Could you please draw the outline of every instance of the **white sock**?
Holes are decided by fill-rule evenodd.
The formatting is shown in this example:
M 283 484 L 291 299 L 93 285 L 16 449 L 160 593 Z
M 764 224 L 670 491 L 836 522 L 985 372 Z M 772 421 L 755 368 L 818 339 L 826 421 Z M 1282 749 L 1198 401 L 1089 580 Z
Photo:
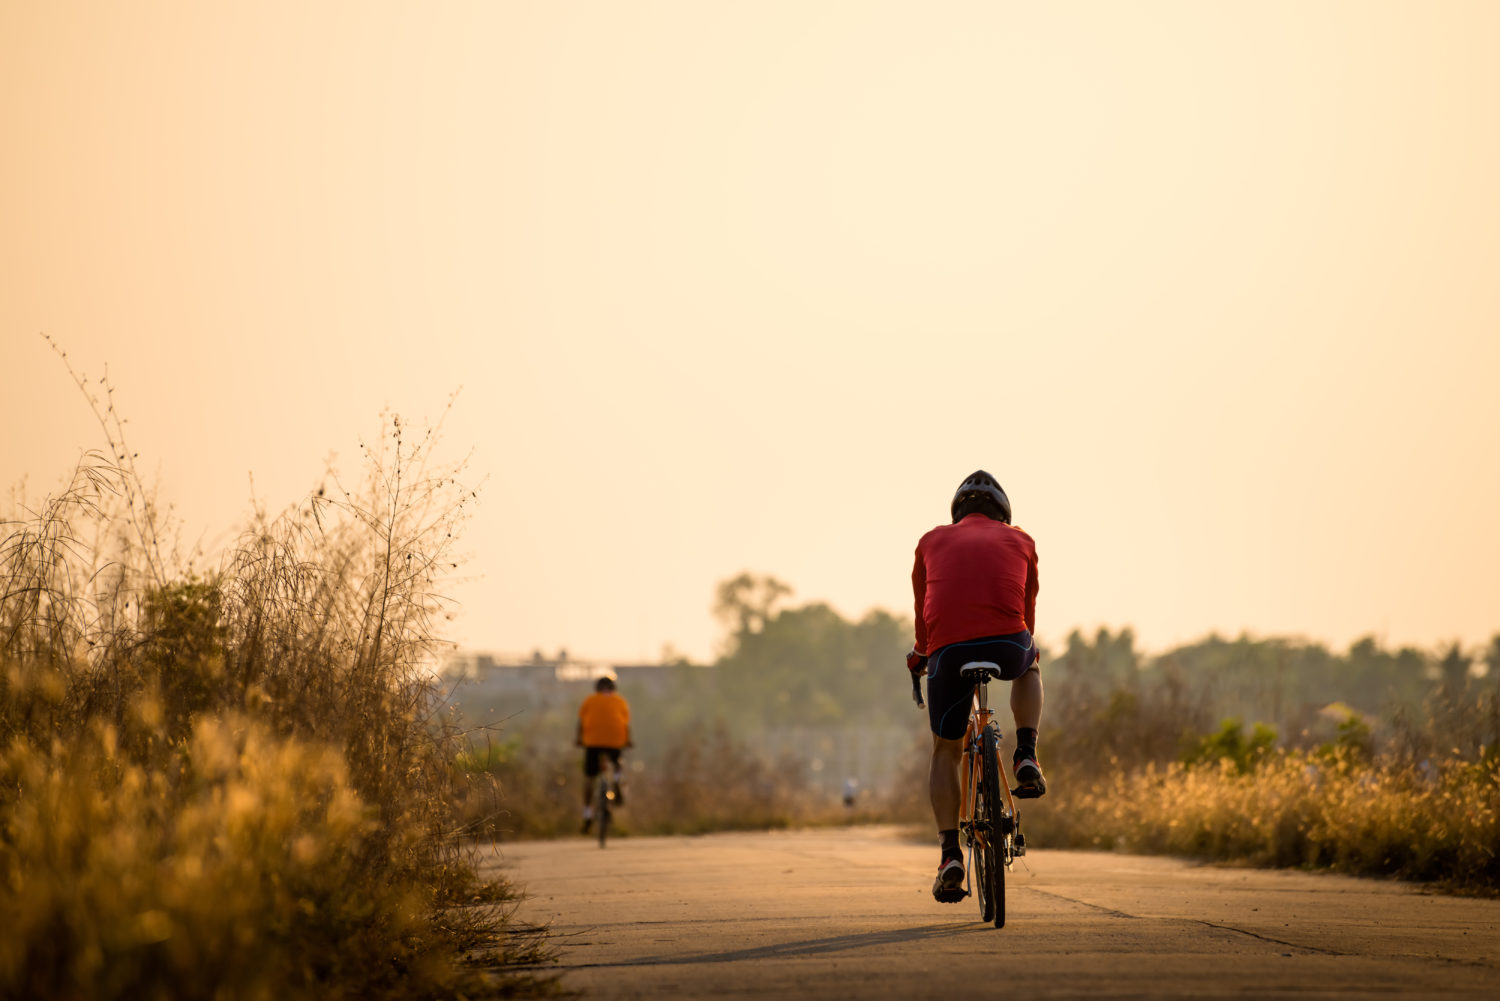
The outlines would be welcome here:
M 583 819 L 587 821 L 593 819 L 593 811 L 592 806 L 586 806 L 583 811 Z

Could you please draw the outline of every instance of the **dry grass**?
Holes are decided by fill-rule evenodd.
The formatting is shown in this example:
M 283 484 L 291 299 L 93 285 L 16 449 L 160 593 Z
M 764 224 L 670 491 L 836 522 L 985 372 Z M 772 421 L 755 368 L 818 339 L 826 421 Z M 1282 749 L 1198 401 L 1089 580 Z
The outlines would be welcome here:
M 850 811 L 811 782 L 805 762 L 788 757 L 770 761 L 751 752 L 721 725 L 688 729 L 675 736 L 656 766 L 626 774 L 626 805 L 618 815 L 620 835 L 694 834 L 725 830 L 760 830 L 819 825 L 886 822 L 912 819 L 914 801 L 906 781 L 895 784 L 886 797 L 863 796 L 855 809 Z M 460 758 L 473 780 L 464 808 L 473 836 L 509 840 L 576 835 L 582 806 L 582 752 L 572 747 L 550 746 L 518 736 L 505 743 L 491 743 Z
M 1392 702 L 1382 716 L 1351 711 L 1336 725 L 1322 703 L 1290 707 L 1286 718 L 1304 721 L 1287 732 L 1230 717 L 1213 726 L 1213 708 L 1239 710 L 1239 702 L 1211 699 L 1212 689 L 1233 664 L 1218 661 L 1216 671 L 1194 673 L 1177 664 L 1179 651 L 1145 670 L 1126 633 L 1114 638 L 1102 631 L 1092 647 L 1076 637 L 1054 670 L 1041 749 L 1049 774 L 1049 795 L 1023 811 L 1028 834 L 1035 844 L 1167 853 L 1269 866 L 1321 868 L 1435 883 L 1464 891 L 1500 893 L 1500 692 L 1493 673 L 1474 675 L 1470 658 L 1451 646 L 1430 655 L 1407 649 L 1385 661 L 1409 698 Z M 1376 644 L 1357 644 L 1346 659 L 1306 656 L 1308 671 L 1323 670 L 1318 692 L 1370 696 L 1359 662 L 1379 660 Z M 1250 661 L 1276 663 L 1293 647 L 1286 642 L 1241 640 L 1231 647 Z M 1202 645 L 1223 655 L 1224 643 Z
M 36 998 L 348 998 L 486 996 L 540 988 L 527 971 L 545 952 L 536 935 L 506 935 L 508 887 L 480 882 L 452 810 L 456 737 L 431 715 L 434 626 L 446 612 L 437 588 L 470 494 L 451 469 L 431 469 L 432 431 L 413 439 L 397 417 L 367 455 L 368 482 L 354 490 L 333 482 L 281 517 L 258 516 L 223 567 L 195 576 L 163 546 L 164 518 L 137 476 L 107 393 L 95 405 L 112 453 L 86 455 L 65 490 L 5 520 L 0 548 L 0 928 L 0 995 Z M 463 962 L 484 949 L 488 971 Z
M 1478 762 L 1450 759 L 1426 766 L 1378 764 L 1346 754 L 1277 753 L 1247 773 L 1227 758 L 1211 766 L 1190 767 L 1179 763 L 1115 773 L 1069 794 L 1065 802 L 1055 802 L 1036 825 L 1038 842 L 1180 854 L 1270 866 L 1302 866 L 1439 883 L 1455 888 L 1496 891 L 1500 882 L 1500 758 Z

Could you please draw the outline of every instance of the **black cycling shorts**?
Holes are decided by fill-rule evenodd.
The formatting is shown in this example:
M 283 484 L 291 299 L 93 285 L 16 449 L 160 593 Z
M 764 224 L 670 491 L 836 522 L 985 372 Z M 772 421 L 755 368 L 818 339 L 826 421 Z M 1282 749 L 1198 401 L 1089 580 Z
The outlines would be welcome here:
M 1030 633 L 1024 630 L 1013 634 L 954 643 L 941 648 L 928 658 L 927 698 L 931 730 L 937 736 L 950 740 L 961 739 L 965 733 L 976 682 L 959 676 L 961 667 L 968 662 L 987 661 L 1000 665 L 1001 680 L 1014 681 L 1038 662 L 1039 652 Z
M 583 763 L 585 777 L 593 778 L 601 773 L 601 756 L 608 756 L 617 772 L 619 771 L 621 748 L 591 746 L 585 748 Z

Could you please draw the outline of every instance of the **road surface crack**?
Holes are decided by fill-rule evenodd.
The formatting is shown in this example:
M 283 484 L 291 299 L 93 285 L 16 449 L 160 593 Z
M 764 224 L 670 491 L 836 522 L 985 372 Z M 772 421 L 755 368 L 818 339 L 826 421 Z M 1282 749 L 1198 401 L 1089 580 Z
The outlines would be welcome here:
M 1033 887 L 1025 888 L 1030 892 L 1086 907 L 1110 916 L 1125 919 L 1137 920 L 1138 916 L 1083 900 L 1066 896 L 1058 893 L 1037 889 Z
M 1335 956 L 1354 956 L 1359 954 L 1323 947 L 1308 945 L 1276 938 L 1231 925 L 1223 924 L 1203 919 L 1179 919 L 1186 923 L 1202 925 L 1247 936 L 1265 942 L 1314 953 Z
M 940 924 L 875 932 L 841 935 L 815 939 L 777 943 L 764 946 L 722 952 L 656 955 L 614 962 L 572 963 L 562 962 L 562 968 L 572 970 L 620 967 L 665 966 L 729 963 L 784 958 L 806 957 L 857 949 L 901 944 L 935 938 L 947 940 L 957 935 L 984 930 L 969 924 Z

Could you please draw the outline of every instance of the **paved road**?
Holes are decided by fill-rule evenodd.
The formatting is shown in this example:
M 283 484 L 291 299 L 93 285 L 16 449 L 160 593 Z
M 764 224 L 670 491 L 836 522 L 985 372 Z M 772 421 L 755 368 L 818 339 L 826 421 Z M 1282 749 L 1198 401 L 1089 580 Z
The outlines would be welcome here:
M 1275 997 L 1500 998 L 1500 901 L 1452 898 L 1382 881 L 1321 875 L 1201 866 L 1173 859 L 1035 849 L 1008 879 L 1009 921 L 1002 931 L 980 924 L 973 901 L 939 906 L 928 894 L 936 848 L 910 842 L 890 827 L 620 840 L 602 851 L 589 839 L 502 845 L 496 862 L 527 888 L 521 918 L 552 926 L 565 985 L 600 999 L 755 998 L 1017 998 Z

